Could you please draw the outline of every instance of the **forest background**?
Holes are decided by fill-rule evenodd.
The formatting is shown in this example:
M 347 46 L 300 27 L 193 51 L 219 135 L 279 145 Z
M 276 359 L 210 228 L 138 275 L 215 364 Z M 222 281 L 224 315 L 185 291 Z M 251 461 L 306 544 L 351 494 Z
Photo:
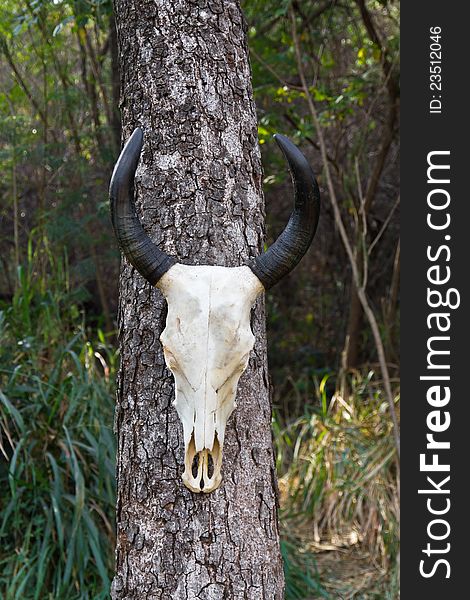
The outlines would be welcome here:
M 291 209 L 291 182 L 271 136 L 278 131 L 292 138 L 308 157 L 318 177 L 323 199 L 320 223 L 313 247 L 286 280 L 267 294 L 269 360 L 273 394 L 273 429 L 281 499 L 282 550 L 285 563 L 287 600 L 317 598 L 398 599 L 399 317 L 399 4 L 392 0 L 243 0 L 265 177 L 267 245 L 283 230 Z M 116 322 L 119 257 L 110 222 L 107 192 L 110 175 L 121 145 L 117 42 L 111 0 L 3 0 L 0 9 L 0 450 L 0 597 L 7 599 L 106 599 L 113 570 L 115 484 L 113 414 L 116 367 L 118 363 Z

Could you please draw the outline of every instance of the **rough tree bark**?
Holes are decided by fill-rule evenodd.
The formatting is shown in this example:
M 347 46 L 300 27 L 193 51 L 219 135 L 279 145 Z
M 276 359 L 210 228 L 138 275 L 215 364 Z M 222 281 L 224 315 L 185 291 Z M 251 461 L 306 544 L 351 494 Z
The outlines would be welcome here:
M 224 447 L 223 484 L 210 495 L 193 494 L 181 483 L 184 449 L 181 424 L 173 405 L 173 377 L 165 367 L 159 337 L 164 325 L 166 307 L 163 298 L 124 259 L 121 272 L 119 313 L 121 364 L 118 386 L 115 427 L 118 440 L 118 481 L 116 573 L 112 588 L 112 599 L 210 600 L 233 599 L 282 599 L 284 586 L 277 516 L 277 489 L 270 424 L 271 410 L 268 389 L 264 301 L 258 300 L 251 319 L 256 341 L 249 365 L 238 386 L 237 407 L 228 424 Z M 144 227 L 154 241 L 183 263 L 239 266 L 261 251 L 264 225 L 261 167 L 243 16 L 237 0 L 115 0 L 121 71 L 121 105 L 124 140 L 137 125 L 144 129 L 144 146 L 136 177 L 137 206 Z

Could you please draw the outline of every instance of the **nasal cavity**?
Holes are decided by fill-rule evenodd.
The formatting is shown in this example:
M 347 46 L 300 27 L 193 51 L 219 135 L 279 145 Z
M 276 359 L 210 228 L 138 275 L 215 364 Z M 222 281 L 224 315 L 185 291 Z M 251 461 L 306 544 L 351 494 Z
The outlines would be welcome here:
M 209 483 L 213 476 L 215 467 L 214 459 L 210 451 L 205 449 L 194 455 L 191 467 L 191 472 L 193 477 L 198 483 L 199 487 L 201 490 Z M 205 475 L 207 477 L 207 481 L 203 480 Z
M 212 479 L 214 472 L 214 460 L 211 453 L 208 452 L 207 459 L 207 474 L 209 479 Z
M 199 452 L 194 455 L 191 468 L 192 475 L 194 479 L 196 479 L 198 474 L 199 464 Z

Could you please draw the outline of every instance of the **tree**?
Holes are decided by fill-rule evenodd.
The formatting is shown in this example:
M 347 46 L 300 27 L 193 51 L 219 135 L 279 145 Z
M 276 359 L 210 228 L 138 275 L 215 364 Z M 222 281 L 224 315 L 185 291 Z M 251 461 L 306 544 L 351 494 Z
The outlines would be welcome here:
M 118 440 L 117 561 L 112 593 L 114 600 L 146 597 L 166 599 L 283 598 L 283 574 L 279 543 L 277 488 L 270 428 L 271 414 L 268 385 L 264 306 L 259 299 L 253 312 L 252 328 L 257 340 L 248 367 L 238 385 L 237 407 L 228 424 L 224 448 L 223 486 L 209 495 L 193 494 L 182 484 L 183 445 L 181 424 L 172 405 L 172 376 L 165 366 L 159 340 L 165 318 L 165 300 L 124 260 L 121 271 L 119 316 L 121 357 L 115 424 Z M 262 174 L 243 17 L 237 0 L 198 2 L 179 0 L 173 3 L 116 0 L 115 7 L 120 52 L 122 121 L 125 140 L 137 125 L 145 131 L 145 142 L 136 177 L 137 206 L 145 228 L 153 240 L 182 263 L 240 266 L 260 253 L 263 236 Z

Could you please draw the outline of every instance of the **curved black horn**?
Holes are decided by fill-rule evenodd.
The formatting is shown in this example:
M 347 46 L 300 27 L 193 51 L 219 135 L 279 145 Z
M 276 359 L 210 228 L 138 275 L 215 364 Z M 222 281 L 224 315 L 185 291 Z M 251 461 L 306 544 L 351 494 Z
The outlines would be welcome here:
M 276 133 L 275 139 L 287 160 L 294 187 L 294 207 L 287 225 L 276 241 L 269 247 L 267 251 L 258 257 L 249 265 L 251 269 L 261 282 L 265 289 L 269 289 L 296 266 L 308 249 L 314 236 L 318 223 L 320 208 L 320 195 L 318 186 L 313 172 L 305 157 L 295 145 L 285 136 Z
M 134 199 L 134 178 L 143 143 L 143 133 L 140 128 L 136 128 L 124 147 L 115 166 L 111 179 L 109 191 L 112 223 L 120 248 L 130 262 L 139 272 L 146 279 L 154 286 L 166 271 L 177 261 L 160 250 L 150 239 L 144 231 L 135 210 Z

